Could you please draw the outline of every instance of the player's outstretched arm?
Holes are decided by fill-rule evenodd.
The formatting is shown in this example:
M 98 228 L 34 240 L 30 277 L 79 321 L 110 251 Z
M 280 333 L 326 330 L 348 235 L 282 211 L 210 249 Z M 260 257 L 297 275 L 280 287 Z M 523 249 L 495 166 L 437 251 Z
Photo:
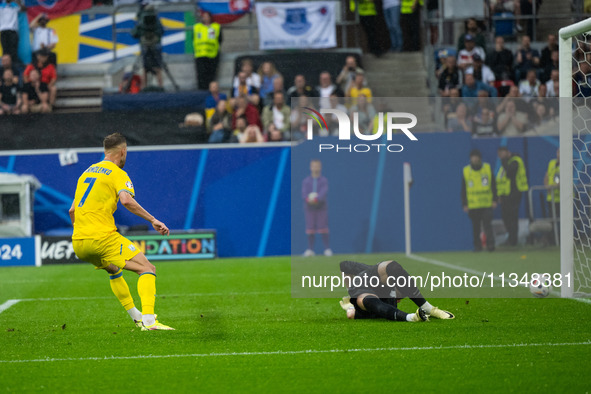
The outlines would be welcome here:
M 119 195 L 122 205 L 132 213 L 150 222 L 155 230 L 164 235 L 169 235 L 169 230 L 166 225 L 155 218 L 148 212 L 127 192 L 123 191 Z
M 71 206 L 69 210 L 69 215 L 71 219 L 72 225 L 74 225 L 75 219 L 75 205 L 74 201 L 73 201 Z

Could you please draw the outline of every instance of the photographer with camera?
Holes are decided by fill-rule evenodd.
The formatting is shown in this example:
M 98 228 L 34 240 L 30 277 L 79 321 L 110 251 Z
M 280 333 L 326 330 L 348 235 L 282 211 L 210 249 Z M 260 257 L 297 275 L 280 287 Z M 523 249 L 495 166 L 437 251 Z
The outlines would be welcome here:
M 335 80 L 337 84 L 343 92 L 348 92 L 351 87 L 353 86 L 356 74 L 359 73 L 363 73 L 364 71 L 362 68 L 358 66 L 356 56 L 347 56 L 345 63 L 342 70 Z M 365 86 L 367 83 L 365 81 Z
M 164 31 L 155 9 L 152 5 L 147 5 L 141 7 L 137 17 L 138 23 L 133 29 L 131 35 L 135 38 L 140 40 L 141 51 L 144 69 L 144 88 L 147 83 L 147 74 L 151 73 L 155 75 L 157 79 L 158 85 L 162 90 L 163 86 L 162 71 L 163 64 L 161 39 L 164 33 Z

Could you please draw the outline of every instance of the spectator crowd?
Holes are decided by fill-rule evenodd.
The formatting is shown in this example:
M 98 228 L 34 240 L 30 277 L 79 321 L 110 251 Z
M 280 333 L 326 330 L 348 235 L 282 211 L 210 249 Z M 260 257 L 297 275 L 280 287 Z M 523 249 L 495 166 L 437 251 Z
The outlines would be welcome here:
M 53 51 L 59 39 L 54 29 L 47 27 L 49 20 L 46 14 L 40 13 L 30 22 L 30 29 L 31 37 L 19 37 L 18 30 L 18 12 L 25 11 L 24 0 L 1 0 L 0 5 L 0 41 L 3 53 L 0 64 L 0 115 L 14 115 L 32 113 L 47 113 L 51 111 L 56 99 L 57 91 L 56 85 L 57 79 L 56 65 L 58 59 Z M 32 38 L 32 62 L 26 66 L 18 56 L 18 43 L 20 39 L 28 39 Z
M 507 48 L 503 37 L 499 36 L 495 38 L 493 46 L 487 51 L 485 36 L 478 28 L 476 20 L 470 18 L 466 23 L 466 33 L 460 37 L 457 48 L 449 48 L 439 52 L 436 73 L 439 95 L 444 98 L 442 110 L 447 131 L 462 131 L 469 132 L 476 136 L 492 136 L 496 135 L 511 136 L 534 134 L 558 134 L 558 100 L 554 99 L 559 96 L 558 46 L 557 36 L 553 33 L 548 35 L 546 44 L 540 52 L 534 48 L 528 35 L 522 35 L 517 50 L 513 52 Z M 582 79 L 585 71 L 579 73 Z M 580 64 L 589 64 L 586 60 Z M 591 91 L 583 93 L 591 95 Z
M 249 58 L 243 58 L 228 92 L 221 92 L 219 82 L 215 79 L 223 33 L 206 11 L 194 28 L 195 64 L 199 88 L 210 90 L 206 101 L 205 126 L 211 143 L 281 141 L 301 139 L 306 133 L 310 116 L 301 110 L 315 98 L 319 100 L 318 107 L 338 109 L 351 115 L 355 112 L 360 133 L 372 134 L 380 127 L 378 113 L 387 110 L 387 104 L 374 98 L 366 73 L 355 56 L 347 56 L 339 73 L 322 72 L 309 81 L 303 73 L 296 75 L 292 82 L 283 79 L 281 65 L 268 60 L 256 64 Z M 444 100 L 441 109 L 447 131 L 465 131 L 477 136 L 544 134 L 557 134 L 558 101 L 547 99 L 559 96 L 558 45 L 556 34 L 548 35 L 546 44 L 540 52 L 534 48 L 528 35 L 522 35 L 517 50 L 511 51 L 501 36 L 494 38 L 494 44 L 488 41 L 475 19 L 466 20 L 466 32 L 459 37 L 457 48 L 449 48 L 439 52 L 436 72 L 438 93 Z M 58 41 L 55 31 L 47 26 L 49 20 L 46 14 L 39 14 L 30 25 L 33 54 L 31 64 L 24 65 L 18 57 L 18 12 L 24 9 L 23 0 L 0 0 L 0 35 L 3 53 L 0 65 L 0 115 L 51 112 L 56 100 L 57 60 L 53 51 Z M 575 96 L 591 97 L 591 49 L 584 42 L 574 53 L 577 65 L 573 77 L 580 83 L 574 84 Z M 399 27 L 400 20 L 389 24 L 393 52 L 401 50 L 403 41 Z M 315 133 L 326 135 L 336 133 L 337 116 L 325 116 L 327 127 L 314 128 Z M 144 66 L 151 61 L 161 87 L 161 54 L 154 59 L 149 59 L 144 49 Z M 393 15 L 401 12 L 398 2 L 384 2 L 384 9 Z M 141 45 L 159 47 L 162 34 L 161 30 L 152 44 Z M 294 99 L 299 99 L 298 110 L 292 111 L 291 104 Z M 138 32 L 137 37 L 144 40 L 146 33 Z M 148 18 L 137 16 L 140 21 Z
M 359 66 L 356 56 L 347 56 L 339 74 L 334 77 L 327 71 L 320 72 L 316 83 L 307 80 L 304 74 L 294 76 L 293 85 L 286 88 L 284 79 L 279 68 L 271 61 L 263 61 L 256 70 L 252 59 L 246 58 L 241 61 L 237 74 L 234 76 L 229 94 L 220 92 L 219 84 L 216 80 L 209 82 L 209 93 L 206 99 L 205 121 L 210 143 L 236 142 L 240 143 L 296 140 L 304 137 L 310 117 L 302 107 L 311 106 L 325 108 L 335 108 L 347 113 L 358 112 L 360 132 L 368 134 L 373 132 L 377 113 L 372 100 L 372 91 L 367 82 L 364 70 Z M 320 132 L 323 136 L 336 131 L 337 118 L 333 116 L 325 116 L 329 128 L 314 128 L 314 132 Z M 291 110 L 293 100 L 299 100 L 296 111 Z M 311 104 L 310 99 L 318 100 L 315 104 Z M 347 108 L 343 103 L 350 103 Z

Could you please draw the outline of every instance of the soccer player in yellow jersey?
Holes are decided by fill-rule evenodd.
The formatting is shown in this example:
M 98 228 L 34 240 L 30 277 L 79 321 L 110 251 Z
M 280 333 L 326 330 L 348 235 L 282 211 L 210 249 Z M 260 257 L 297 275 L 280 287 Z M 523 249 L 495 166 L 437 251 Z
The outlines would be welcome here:
M 133 243 L 117 232 L 113 216 L 119 200 L 124 207 L 134 214 L 150 222 L 155 230 L 164 236 L 169 234 L 168 227 L 149 213 L 136 202 L 133 184 L 126 172 L 122 170 L 126 162 L 127 146 L 125 137 L 117 132 L 106 137 L 103 142 L 105 155 L 104 160 L 89 167 L 78 179 L 74 200 L 69 212 L 74 228 L 72 237 L 74 250 L 79 259 L 90 262 L 98 269 L 103 269 L 109 273 L 112 290 L 141 331 L 154 330 L 173 330 L 173 328 L 159 323 L 154 312 L 156 288 L 155 283 L 156 277 L 155 268 Z M 122 275 L 123 268 L 139 275 L 137 286 L 142 306 L 142 313 L 135 306 L 128 286 Z

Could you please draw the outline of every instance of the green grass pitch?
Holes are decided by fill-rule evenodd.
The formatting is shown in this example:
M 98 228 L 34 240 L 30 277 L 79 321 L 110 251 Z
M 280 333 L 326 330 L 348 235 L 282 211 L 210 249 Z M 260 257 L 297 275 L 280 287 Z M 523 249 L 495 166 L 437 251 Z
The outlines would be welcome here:
M 348 321 L 335 299 L 313 299 L 291 298 L 290 259 L 286 257 L 157 263 L 157 312 L 161 321 L 176 328 L 174 332 L 140 332 L 110 291 L 107 275 L 87 265 L 49 266 L 38 268 L 0 268 L 0 305 L 11 299 L 22 300 L 0 313 L 0 392 L 140 392 L 292 392 L 296 393 L 335 392 L 368 393 L 403 392 L 585 392 L 591 391 L 591 304 L 563 299 L 506 298 L 498 299 L 471 298 L 433 299 L 431 303 L 454 312 L 457 319 L 413 324 L 383 321 Z M 503 261 L 515 260 L 515 264 L 558 259 L 558 251 L 528 251 L 526 260 L 520 252 L 422 254 L 429 258 L 481 270 L 503 257 Z M 399 255 L 389 256 L 401 262 L 410 271 L 430 268 Z M 139 308 L 135 274 L 124 273 Z M 361 262 L 377 263 L 383 256 L 356 256 Z M 400 304 L 401 310 L 414 311 L 413 304 L 407 299 Z M 335 261 L 352 256 L 334 256 Z

